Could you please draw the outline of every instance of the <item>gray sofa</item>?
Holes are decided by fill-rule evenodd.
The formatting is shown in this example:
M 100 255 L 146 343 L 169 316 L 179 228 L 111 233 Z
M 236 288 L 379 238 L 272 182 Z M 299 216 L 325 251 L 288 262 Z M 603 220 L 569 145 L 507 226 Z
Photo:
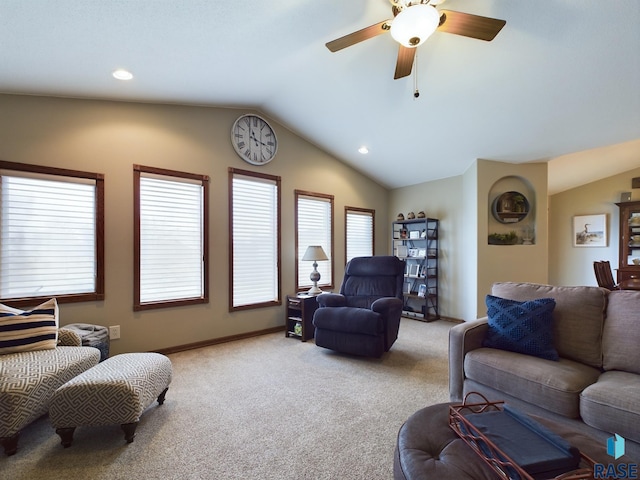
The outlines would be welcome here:
M 640 460 L 640 291 L 609 291 L 601 288 L 584 286 L 570 287 L 522 283 L 505 282 L 493 284 L 492 296 L 521 302 L 534 299 L 553 298 L 556 304 L 553 313 L 553 342 L 560 358 L 556 361 L 516 352 L 483 346 L 489 328 L 488 317 L 457 325 L 450 330 L 449 361 L 450 400 L 460 403 L 469 392 L 480 392 L 491 400 L 503 400 L 524 411 L 541 416 L 589 434 L 605 444 L 607 438 L 616 433 L 625 438 L 627 455 L 634 460 Z
M 0 441 L 7 456 L 16 453 L 19 435 L 21 429 L 47 412 L 51 398 L 57 389 L 72 378 L 99 363 L 101 353 L 96 347 L 82 346 L 82 339 L 77 333 L 61 327 L 58 331 L 58 339 L 56 348 L 43 350 L 19 352 L 0 355 Z

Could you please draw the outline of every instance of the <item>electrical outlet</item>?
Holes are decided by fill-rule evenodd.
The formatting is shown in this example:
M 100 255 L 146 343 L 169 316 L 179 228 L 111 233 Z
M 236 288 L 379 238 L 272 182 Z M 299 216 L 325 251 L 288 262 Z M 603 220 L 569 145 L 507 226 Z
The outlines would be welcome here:
M 109 335 L 111 340 L 120 339 L 120 327 L 121 326 L 118 325 L 114 326 L 110 326 L 109 329 Z

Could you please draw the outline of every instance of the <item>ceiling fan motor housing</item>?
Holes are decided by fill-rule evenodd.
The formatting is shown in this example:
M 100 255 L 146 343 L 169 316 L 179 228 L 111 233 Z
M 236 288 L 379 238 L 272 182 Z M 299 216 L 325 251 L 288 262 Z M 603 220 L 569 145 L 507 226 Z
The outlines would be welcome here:
M 402 45 L 409 48 L 415 48 L 421 44 L 438 28 L 440 21 L 440 16 L 437 10 L 432 6 L 428 4 L 418 4 L 406 7 L 396 15 L 391 25 L 390 33 L 395 40 Z
M 390 0 L 394 16 L 402 10 L 408 7 L 416 5 L 428 5 L 435 6 L 439 5 L 446 0 Z

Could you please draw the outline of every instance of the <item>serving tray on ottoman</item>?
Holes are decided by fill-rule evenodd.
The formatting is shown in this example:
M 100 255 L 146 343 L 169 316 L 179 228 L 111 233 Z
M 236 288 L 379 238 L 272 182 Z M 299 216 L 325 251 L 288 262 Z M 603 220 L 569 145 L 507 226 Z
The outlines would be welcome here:
M 503 480 L 586 480 L 593 479 L 593 461 L 561 437 L 526 415 L 501 402 L 490 402 L 481 395 L 473 392 L 466 396 L 463 405 L 450 405 L 449 410 L 449 425 Z M 484 401 L 480 403 L 468 403 L 468 397 L 473 394 L 480 395 Z

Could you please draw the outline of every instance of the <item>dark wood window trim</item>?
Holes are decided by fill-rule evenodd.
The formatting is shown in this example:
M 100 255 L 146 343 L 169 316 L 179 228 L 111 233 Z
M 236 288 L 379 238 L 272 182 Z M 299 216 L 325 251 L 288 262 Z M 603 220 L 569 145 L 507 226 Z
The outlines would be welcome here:
M 209 180 L 209 176 L 140 165 L 133 165 L 134 175 L 134 303 L 133 310 L 135 311 L 191 305 L 209 303 Z M 165 301 L 152 302 L 141 304 L 140 299 L 140 181 L 141 173 L 153 174 L 168 177 L 184 178 L 201 182 L 203 189 L 203 246 L 203 296 L 195 298 L 189 298 Z
M 262 173 L 229 167 L 228 170 L 228 218 L 229 272 L 228 283 L 229 287 L 228 308 L 229 312 L 276 306 L 282 305 L 281 280 L 282 275 L 281 260 L 281 216 L 281 177 Z M 235 175 L 264 179 L 274 182 L 277 188 L 277 252 L 277 298 L 273 301 L 256 303 L 239 306 L 233 306 L 234 266 L 233 212 L 233 180 Z
M 344 217 L 345 247 L 345 266 L 347 261 L 347 214 L 350 212 L 358 212 L 367 213 L 371 214 L 372 220 L 372 255 L 375 255 L 375 209 L 371 209 L 356 207 L 344 206 Z
M 294 276 L 296 285 L 296 291 L 298 292 L 310 289 L 306 286 L 300 286 L 298 282 L 299 276 L 299 257 L 298 253 L 299 249 L 298 234 L 298 203 L 299 197 L 314 197 L 327 200 L 330 205 L 330 225 L 331 251 L 326 253 L 330 255 L 331 283 L 324 283 L 321 278 L 317 286 L 333 289 L 335 284 L 334 251 L 335 247 L 334 234 L 334 195 L 305 191 L 296 189 L 294 192 L 294 216 L 295 220 L 294 230 L 295 240 L 294 244 L 295 258 L 294 264 L 295 268 Z M 311 273 L 312 269 L 311 267 L 308 272 Z
M 0 160 L 0 170 L 9 170 L 56 176 L 94 180 L 95 185 L 96 216 L 95 221 L 96 235 L 95 254 L 96 268 L 95 291 L 90 293 L 54 295 L 58 303 L 70 303 L 94 301 L 101 301 L 105 299 L 104 236 L 104 174 L 52 167 L 12 162 Z M 11 303 L 12 306 L 19 308 L 27 306 L 33 306 L 44 299 L 51 298 L 52 294 L 46 296 L 3 300 Z

